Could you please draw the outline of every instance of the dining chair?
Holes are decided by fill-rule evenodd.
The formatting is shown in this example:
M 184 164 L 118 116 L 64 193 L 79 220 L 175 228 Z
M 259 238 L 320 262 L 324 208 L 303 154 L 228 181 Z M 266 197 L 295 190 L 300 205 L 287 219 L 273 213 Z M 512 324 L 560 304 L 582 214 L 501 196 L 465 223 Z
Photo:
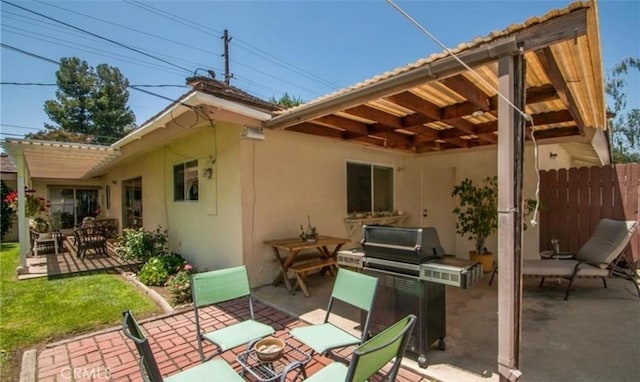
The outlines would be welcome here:
M 189 369 L 184 370 L 163 379 L 150 346 L 149 342 L 141 328 L 130 311 L 127 310 L 123 312 L 123 321 L 122 328 L 124 335 L 135 343 L 138 352 L 140 356 L 140 371 L 143 381 L 148 382 L 183 382 L 213 380 L 236 382 L 244 381 L 244 379 L 234 371 L 232 367 L 225 361 L 221 359 L 207 361 Z
M 246 268 L 244 265 L 230 268 L 194 274 L 192 276 L 192 290 L 197 336 L 198 348 L 202 361 L 210 358 L 227 350 L 272 334 L 276 331 L 270 326 L 255 320 L 253 305 Z M 204 332 L 200 320 L 200 310 L 206 307 L 218 304 L 225 301 L 233 300 L 240 298 L 247 298 L 251 318 L 226 326 L 225 328 Z M 217 351 L 209 358 L 205 358 L 203 347 L 203 340 L 215 345 Z
M 412 331 L 416 320 L 416 315 L 408 315 L 365 342 L 354 350 L 348 366 L 339 362 L 332 362 L 305 380 L 309 382 L 364 382 L 381 370 L 393 359 L 393 364 L 384 377 L 384 381 L 395 381 Z M 283 375 L 282 381 L 286 380 Z M 290 370 L 295 368 L 290 366 Z
M 292 336 L 319 354 L 324 354 L 334 349 L 340 348 L 361 343 L 366 339 L 368 333 L 370 312 L 372 307 L 378 283 L 378 278 L 341 268 L 338 271 L 323 323 L 295 328 L 290 331 Z M 362 329 L 362 334 L 359 338 L 329 322 L 330 315 L 336 299 L 356 307 L 366 312 L 365 324 Z

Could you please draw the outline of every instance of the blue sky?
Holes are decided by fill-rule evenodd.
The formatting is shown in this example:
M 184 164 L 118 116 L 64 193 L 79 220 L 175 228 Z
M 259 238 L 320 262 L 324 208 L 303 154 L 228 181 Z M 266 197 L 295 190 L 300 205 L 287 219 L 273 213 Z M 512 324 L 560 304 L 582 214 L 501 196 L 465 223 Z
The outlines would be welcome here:
M 284 92 L 310 100 L 442 50 L 383 0 L 351 1 L 93 1 L 7 1 L 143 51 L 164 61 L 160 61 L 71 29 L 3 2 L 1 6 L 1 43 L 55 60 L 76 55 L 93 66 L 103 63 L 118 67 L 133 85 L 180 85 L 199 68 L 215 70 L 218 79 L 223 78 L 222 31 L 227 28 L 232 39 L 230 49 L 232 84 L 261 98 L 278 97 Z M 446 45 L 452 47 L 535 16 L 541 16 L 551 9 L 566 7 L 571 1 L 395 1 Z M 614 1 L 600 0 L 598 4 L 604 69 L 608 69 L 625 57 L 640 57 L 640 0 Z M 31 86 L 2 84 L 0 88 L 0 139 L 18 137 L 41 128 L 49 120 L 43 110 L 44 101 L 55 98 L 56 86 Z M 57 65 L 3 47 L 0 51 L 2 82 L 54 84 Z M 169 104 L 168 100 L 131 90 L 129 103 L 136 115 L 137 124 L 142 123 Z M 636 71 L 629 79 L 629 107 L 640 107 L 640 81 Z M 146 89 L 173 100 L 189 89 L 179 87 L 158 87 Z

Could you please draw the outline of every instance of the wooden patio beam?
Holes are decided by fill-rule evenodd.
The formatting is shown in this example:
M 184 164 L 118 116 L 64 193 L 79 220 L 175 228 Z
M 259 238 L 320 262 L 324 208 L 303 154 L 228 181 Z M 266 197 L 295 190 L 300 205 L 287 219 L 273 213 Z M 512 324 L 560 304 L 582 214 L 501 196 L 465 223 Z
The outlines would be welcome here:
M 474 105 L 474 107 L 486 112 L 490 111 L 490 97 L 486 94 L 472 82 L 461 74 L 439 81 L 444 85 L 458 94 L 466 98 L 468 102 Z
M 580 130 L 580 134 L 584 136 L 585 134 L 585 124 L 578 109 L 574 98 L 564 79 L 558 64 L 550 48 L 549 47 L 536 51 L 536 55 L 550 80 L 557 92 L 560 99 L 564 103 Z
M 339 130 L 320 125 L 315 124 L 306 122 L 286 128 L 288 129 L 285 130 L 315 135 L 333 138 L 340 139 L 345 139 L 344 131 Z
M 355 134 L 365 136 L 369 134 L 368 125 L 364 123 L 356 121 L 346 118 L 334 115 L 328 115 L 323 117 L 317 118 L 315 121 L 320 123 L 329 125 L 336 128 L 348 131 Z
M 436 105 L 408 91 L 406 91 L 401 93 L 386 97 L 385 99 L 401 106 L 412 110 L 435 120 L 441 120 L 441 109 Z
M 365 105 L 360 105 L 355 107 L 347 109 L 344 112 L 355 116 L 378 122 L 378 123 L 394 127 L 392 128 L 396 129 L 402 128 L 402 118 L 388 113 L 378 109 Z

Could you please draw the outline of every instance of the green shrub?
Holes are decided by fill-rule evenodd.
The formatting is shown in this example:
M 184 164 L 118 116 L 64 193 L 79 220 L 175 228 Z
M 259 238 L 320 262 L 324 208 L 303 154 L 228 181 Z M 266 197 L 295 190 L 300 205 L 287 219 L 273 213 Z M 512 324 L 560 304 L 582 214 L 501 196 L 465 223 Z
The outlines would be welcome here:
M 164 286 L 170 276 L 175 274 L 183 268 L 183 266 L 186 262 L 182 256 L 173 252 L 171 255 L 157 256 L 151 257 L 143 266 L 137 275 L 138 280 L 139 280 L 146 285 L 153 286 Z
M 170 276 L 163 261 L 161 257 L 152 257 L 143 265 L 142 269 L 138 272 L 137 277 L 140 281 L 146 285 L 153 286 L 163 286 L 166 282 Z
M 172 295 L 172 304 L 183 304 L 192 302 L 191 281 L 190 274 L 193 268 L 190 264 L 184 264 L 178 272 L 178 273 L 170 277 L 167 283 L 168 290 Z
M 0 216 L 1 220 L 0 225 L 0 239 L 4 239 L 5 234 L 10 230 L 13 224 L 15 217 L 15 211 L 11 208 L 10 201 L 7 196 L 13 191 L 10 187 L 5 184 L 4 180 L 0 181 L 1 192 L 0 197 L 1 205 Z
M 129 261 L 136 260 L 141 262 L 145 262 L 152 257 L 165 255 L 168 251 L 168 235 L 167 230 L 163 230 L 159 227 L 154 231 L 146 231 L 142 228 L 137 229 L 131 228 L 124 229 L 122 235 L 118 237 L 115 248 L 116 253 L 124 260 Z

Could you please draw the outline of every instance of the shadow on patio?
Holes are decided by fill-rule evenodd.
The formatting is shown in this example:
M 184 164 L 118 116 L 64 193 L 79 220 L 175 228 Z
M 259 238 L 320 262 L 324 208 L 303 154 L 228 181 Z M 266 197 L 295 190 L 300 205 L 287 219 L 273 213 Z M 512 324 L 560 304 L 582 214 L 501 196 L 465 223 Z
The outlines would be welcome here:
M 37 256 L 33 256 L 27 257 L 28 274 L 18 276 L 18 279 L 25 279 L 41 277 L 47 277 L 52 278 L 64 276 L 97 272 L 106 273 L 119 273 L 122 271 L 136 269 L 142 264 L 136 261 L 132 262 L 123 261 L 115 252 L 113 241 L 108 241 L 107 246 L 107 257 L 94 251 L 88 251 L 83 259 L 76 257 L 76 249 L 73 243 L 73 237 L 66 237 L 63 242 L 63 248 L 59 250 L 58 256 L 52 252 Z
M 640 306 L 637 296 L 628 281 L 613 278 L 605 290 L 600 280 L 580 280 L 569 301 L 563 301 L 564 284 L 551 283 L 543 289 L 538 288 L 536 279 L 524 279 L 521 368 L 526 381 L 564 381 L 571 380 L 594 381 L 610 380 L 621 381 L 636 381 L 640 375 L 640 365 L 636 362 L 640 357 L 640 333 L 637 329 Z M 488 275 L 477 284 L 465 290 L 447 286 L 447 351 L 429 350 L 427 369 L 419 369 L 409 352 L 405 358 L 398 381 L 497 381 L 497 286 L 488 286 Z M 140 381 L 138 357 L 133 344 L 123 336 L 119 326 L 48 345 L 37 354 L 37 369 L 38 381 L 62 380 L 72 372 L 108 376 L 115 381 Z M 308 279 L 311 298 L 306 298 L 299 291 L 293 296 L 283 287 L 264 286 L 253 290 L 257 320 L 274 326 L 277 336 L 297 346 L 302 346 L 290 337 L 289 332 L 294 327 L 316 322 L 322 319 L 333 283 L 334 277 L 314 275 Z M 197 348 L 193 311 L 189 309 L 142 321 L 163 376 L 200 364 Z M 204 310 L 201 321 L 206 328 L 221 328 L 240 317 L 249 317 L 246 302 L 233 301 Z M 358 311 L 337 305 L 338 323 L 348 330 L 358 330 Z M 316 354 L 307 366 L 308 373 L 312 374 L 330 361 Z M 222 355 L 237 371 L 241 371 L 235 356 L 245 348 L 239 347 Z M 351 355 L 352 347 L 338 353 L 342 356 Z
M 520 367 L 525 381 L 567 381 L 571 380 L 592 381 L 614 380 L 619 381 L 637 381 L 640 376 L 640 346 L 640 332 L 638 328 L 640 305 L 637 293 L 629 281 L 619 278 L 608 278 L 608 288 L 603 288 L 600 279 L 579 279 L 574 285 L 570 299 L 563 301 L 567 281 L 550 281 L 542 289 L 538 287 L 539 279 L 526 277 L 523 282 L 523 300 L 521 358 Z M 446 351 L 438 351 L 434 343 L 428 354 L 428 367 L 420 370 L 413 354 L 407 353 L 403 365 L 418 373 L 443 381 L 497 381 L 498 325 L 498 290 L 495 280 L 492 286 L 488 285 L 489 273 L 469 290 L 446 286 Z M 299 291 L 294 297 L 283 287 L 265 286 L 254 290 L 254 296 L 262 302 L 306 322 L 317 323 L 323 319 L 332 286 L 332 278 L 313 276 L 307 279 L 311 297 L 306 299 Z M 359 311 L 342 307 L 337 312 L 345 330 L 358 329 Z
M 110 329 L 47 345 L 37 356 L 37 381 L 50 381 L 71 380 L 70 376 L 74 375 L 76 380 L 90 380 L 137 381 L 141 380 L 137 353 L 133 342 L 125 338 L 120 327 Z M 147 334 L 155 357 L 162 374 L 167 376 L 200 363 L 195 332 L 195 321 L 192 309 L 184 311 L 156 317 L 140 321 Z M 249 317 L 246 300 L 236 300 L 213 307 L 204 308 L 199 316 L 203 330 L 220 329 L 242 317 Z M 276 331 L 275 336 L 285 340 L 293 346 L 302 347 L 300 343 L 290 337 L 289 332 L 294 327 L 304 325 L 302 321 L 261 303 L 254 303 L 256 320 L 271 325 Z M 312 374 L 332 361 L 315 354 L 306 366 L 307 373 Z M 241 346 L 224 353 L 222 357 L 239 373 L 241 368 L 235 357 L 246 348 Z M 401 370 L 399 381 L 425 382 L 430 380 L 407 370 Z M 205 354 L 212 354 L 213 345 L 205 344 Z M 371 381 L 382 381 L 378 376 Z M 352 349 L 347 349 L 346 353 L 350 354 Z M 310 350 L 303 347 L 304 352 Z M 215 375 L 210 380 L 215 381 Z

